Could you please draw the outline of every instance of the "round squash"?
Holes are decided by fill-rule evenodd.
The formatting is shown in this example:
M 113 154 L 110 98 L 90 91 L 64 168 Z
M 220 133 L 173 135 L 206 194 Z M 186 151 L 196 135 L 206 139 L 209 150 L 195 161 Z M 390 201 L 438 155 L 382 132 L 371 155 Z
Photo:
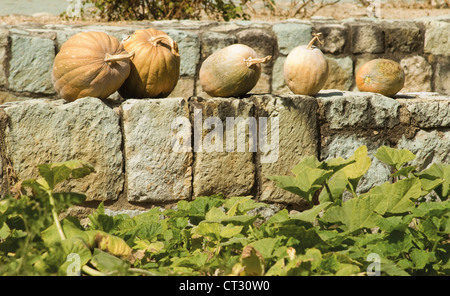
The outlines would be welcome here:
M 372 92 L 381 94 L 386 96 L 391 97 L 398 93 L 404 87 L 405 76 L 404 72 L 400 64 L 394 61 L 386 59 L 374 59 L 364 64 L 358 71 L 356 78 L 356 84 L 359 90 L 365 92 Z
M 135 56 L 132 61 L 130 74 L 122 86 L 119 91 L 122 97 L 127 98 L 163 98 L 168 96 L 174 89 L 178 81 L 180 73 L 180 57 L 177 44 L 164 32 L 151 28 L 144 30 L 138 30 L 124 40 L 122 42 L 126 50 L 135 52 Z
M 133 53 L 127 53 L 121 43 L 114 37 L 102 32 L 83 32 L 74 35 L 67 40 L 62 46 L 55 58 L 52 71 L 52 81 L 57 94 L 64 99 L 68 101 L 73 101 L 80 98 L 89 96 L 104 99 L 117 91 L 128 76 L 130 72 L 130 60 L 133 56 Z
M 329 70 L 328 63 L 325 57 L 320 49 L 313 45 L 315 41 L 321 42 L 319 38 L 322 34 L 320 33 L 312 35 L 314 36 L 308 45 L 302 45 L 295 48 L 288 54 L 284 64 L 284 75 L 285 81 L 288 87 L 294 94 L 309 95 L 315 95 L 322 89 L 326 82 Z
M 270 55 L 263 58 L 257 58 L 257 54 L 251 47 L 241 44 L 233 44 L 217 51 L 212 54 L 203 62 L 199 73 L 199 77 L 202 88 L 208 95 L 215 97 L 221 97 L 242 96 L 249 92 L 257 83 L 261 74 L 261 63 L 265 63 L 272 59 Z

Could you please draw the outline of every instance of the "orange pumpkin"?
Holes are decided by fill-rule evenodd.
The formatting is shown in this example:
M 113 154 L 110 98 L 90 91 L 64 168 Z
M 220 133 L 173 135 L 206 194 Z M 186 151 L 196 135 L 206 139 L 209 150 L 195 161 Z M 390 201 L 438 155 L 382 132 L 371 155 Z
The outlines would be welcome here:
M 387 96 L 392 97 L 396 94 L 403 88 L 405 80 L 405 75 L 403 70 L 399 63 L 388 59 L 374 59 L 364 64 L 358 71 L 356 77 L 356 84 L 359 90 L 365 92 L 372 92 L 381 94 Z
M 52 81 L 57 94 L 64 99 L 68 101 L 73 101 L 80 98 L 89 96 L 104 99 L 118 90 L 130 73 L 130 60 L 134 54 L 126 52 L 121 43 L 114 37 L 102 32 L 83 32 L 74 35 L 67 40 L 62 46 L 55 58 L 52 71 Z
M 241 44 L 233 44 L 215 52 L 206 59 L 202 64 L 199 74 L 200 82 L 204 91 L 211 96 L 218 97 L 240 96 L 245 94 L 251 90 L 257 83 L 261 74 L 261 63 L 265 63 L 271 59 L 271 55 L 264 58 L 257 58 L 256 52 L 248 46 Z
M 178 81 L 180 73 L 180 57 L 177 43 L 170 38 L 166 33 L 152 28 L 144 30 L 139 30 L 127 38 L 122 42 L 126 50 L 136 52 L 132 62 L 130 74 L 122 86 L 119 91 L 122 97 L 127 98 L 146 98 L 167 97 L 174 89 Z
M 322 89 L 325 84 L 328 77 L 328 72 L 329 70 L 327 61 L 321 50 L 313 45 L 315 41 L 320 42 L 321 33 L 314 34 L 313 39 L 306 45 L 298 46 L 291 51 L 286 58 L 283 69 L 285 81 L 288 87 L 294 94 L 309 95 L 315 95 Z

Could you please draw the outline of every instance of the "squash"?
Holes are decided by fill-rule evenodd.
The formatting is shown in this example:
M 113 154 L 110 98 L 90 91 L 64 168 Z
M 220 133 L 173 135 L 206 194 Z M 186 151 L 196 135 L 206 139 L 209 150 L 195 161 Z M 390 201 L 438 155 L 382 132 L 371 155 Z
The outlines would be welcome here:
M 261 74 L 261 63 L 266 63 L 271 59 L 271 55 L 263 58 L 257 58 L 257 54 L 251 47 L 241 44 L 234 44 L 218 50 L 205 59 L 201 66 L 199 74 L 199 79 L 203 90 L 209 95 L 215 97 L 221 97 L 242 96 L 249 92 L 257 83 Z
M 314 36 L 308 45 L 302 45 L 295 48 L 290 52 L 286 58 L 283 69 L 285 82 L 290 90 L 295 94 L 308 95 L 315 95 L 322 89 L 326 82 L 329 70 L 328 63 L 324 55 L 320 49 L 312 45 L 317 41 L 322 44 L 319 38 L 321 37 L 321 33 L 313 34 Z
M 400 64 L 392 60 L 386 59 L 374 59 L 364 64 L 358 71 L 356 77 L 356 84 L 359 90 L 365 92 L 372 92 L 381 94 L 389 97 L 393 97 L 396 94 L 403 88 L 405 80 L 405 74 Z
M 104 99 L 117 91 L 128 76 L 130 72 L 130 60 L 133 56 L 133 53 L 127 53 L 121 43 L 114 37 L 102 32 L 82 32 L 72 36 L 62 45 L 60 50 L 55 57 L 51 75 L 53 84 L 56 91 L 59 96 L 68 101 L 73 101 L 80 98 L 89 96 Z
M 136 30 L 133 34 L 122 41 L 124 46 L 127 51 L 135 51 L 135 56 L 132 62 L 130 74 L 122 86 L 119 91 L 122 97 L 127 98 L 163 98 L 168 96 L 173 90 L 177 84 L 180 73 L 180 57 L 177 44 L 164 32 L 151 28 L 144 30 Z

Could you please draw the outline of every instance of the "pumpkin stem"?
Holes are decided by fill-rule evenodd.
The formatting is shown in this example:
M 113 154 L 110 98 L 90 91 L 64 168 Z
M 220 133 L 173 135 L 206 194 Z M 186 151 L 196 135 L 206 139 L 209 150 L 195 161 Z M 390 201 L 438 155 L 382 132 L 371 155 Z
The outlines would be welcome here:
M 244 60 L 246 63 L 247 67 L 250 67 L 255 64 L 266 63 L 270 60 L 271 60 L 272 56 L 267 56 L 263 58 L 254 58 L 250 57 Z
M 170 47 L 171 51 L 174 55 L 179 56 L 178 47 L 177 43 L 172 40 L 168 35 L 159 35 L 157 36 L 152 37 L 148 40 L 155 46 L 157 46 L 159 42 L 163 42 Z
M 135 53 L 136 52 L 132 51 L 129 53 L 113 55 L 106 53 L 104 61 L 107 62 L 115 62 L 124 60 L 128 59 L 132 59 L 134 57 Z
M 323 45 L 323 42 L 318 38 L 322 37 L 322 33 L 318 32 L 320 33 L 316 33 L 312 34 L 314 36 L 312 40 L 308 43 L 307 47 L 308 49 L 312 49 L 312 47 L 315 41 L 318 41 L 319 43 L 319 44 Z

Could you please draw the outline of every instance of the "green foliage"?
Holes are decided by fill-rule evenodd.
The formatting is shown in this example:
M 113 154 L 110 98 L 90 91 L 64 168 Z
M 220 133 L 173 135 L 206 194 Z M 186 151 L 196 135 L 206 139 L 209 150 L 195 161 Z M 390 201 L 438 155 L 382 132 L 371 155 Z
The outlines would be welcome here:
M 311 209 L 291 214 L 285 209 L 266 219 L 254 212 L 267 205 L 257 202 L 249 196 L 225 198 L 221 195 L 198 197 L 192 201 L 179 201 L 175 207 L 168 209 L 156 207 L 134 217 L 124 215 L 110 216 L 106 214 L 102 202 L 89 217 L 89 224 L 83 227 L 77 219 L 70 217 L 59 220 L 57 214 L 70 206 L 85 200 L 82 194 L 54 192 L 56 185 L 68 179 L 83 177 L 94 170 L 87 164 L 74 161 L 38 167 L 42 178 L 25 181 L 21 184 L 33 191 L 16 199 L 9 195 L 0 201 L 0 275 L 64 275 L 74 273 L 77 261 L 81 273 L 93 275 L 255 275 L 365 275 L 371 271 L 374 255 L 380 259 L 380 271 L 382 275 L 450 275 L 450 234 L 449 165 L 435 164 L 419 173 L 416 167 L 406 165 L 415 158 L 410 152 L 381 147 L 375 156 L 393 168 L 392 181 L 375 187 L 363 194 L 358 194 L 357 185 L 371 164 L 366 147 L 362 146 L 349 159 L 337 158 L 320 161 L 313 157 L 306 157 L 292 169 L 294 176 L 278 176 L 270 177 L 279 186 L 310 201 Z
M 246 19 L 250 18 L 247 14 L 243 12 L 242 5 L 251 0 L 240 1 L 239 5 L 235 4 L 236 1 L 208 0 L 187 1 L 177 0 L 166 1 L 144 0 L 128 0 L 124 1 L 106 0 L 86 0 L 82 3 L 94 5 L 98 12 L 99 16 L 109 21 L 128 20 L 143 20 L 182 19 L 193 19 L 198 20 L 205 14 L 219 20 L 223 20 L 227 21 L 238 18 Z

